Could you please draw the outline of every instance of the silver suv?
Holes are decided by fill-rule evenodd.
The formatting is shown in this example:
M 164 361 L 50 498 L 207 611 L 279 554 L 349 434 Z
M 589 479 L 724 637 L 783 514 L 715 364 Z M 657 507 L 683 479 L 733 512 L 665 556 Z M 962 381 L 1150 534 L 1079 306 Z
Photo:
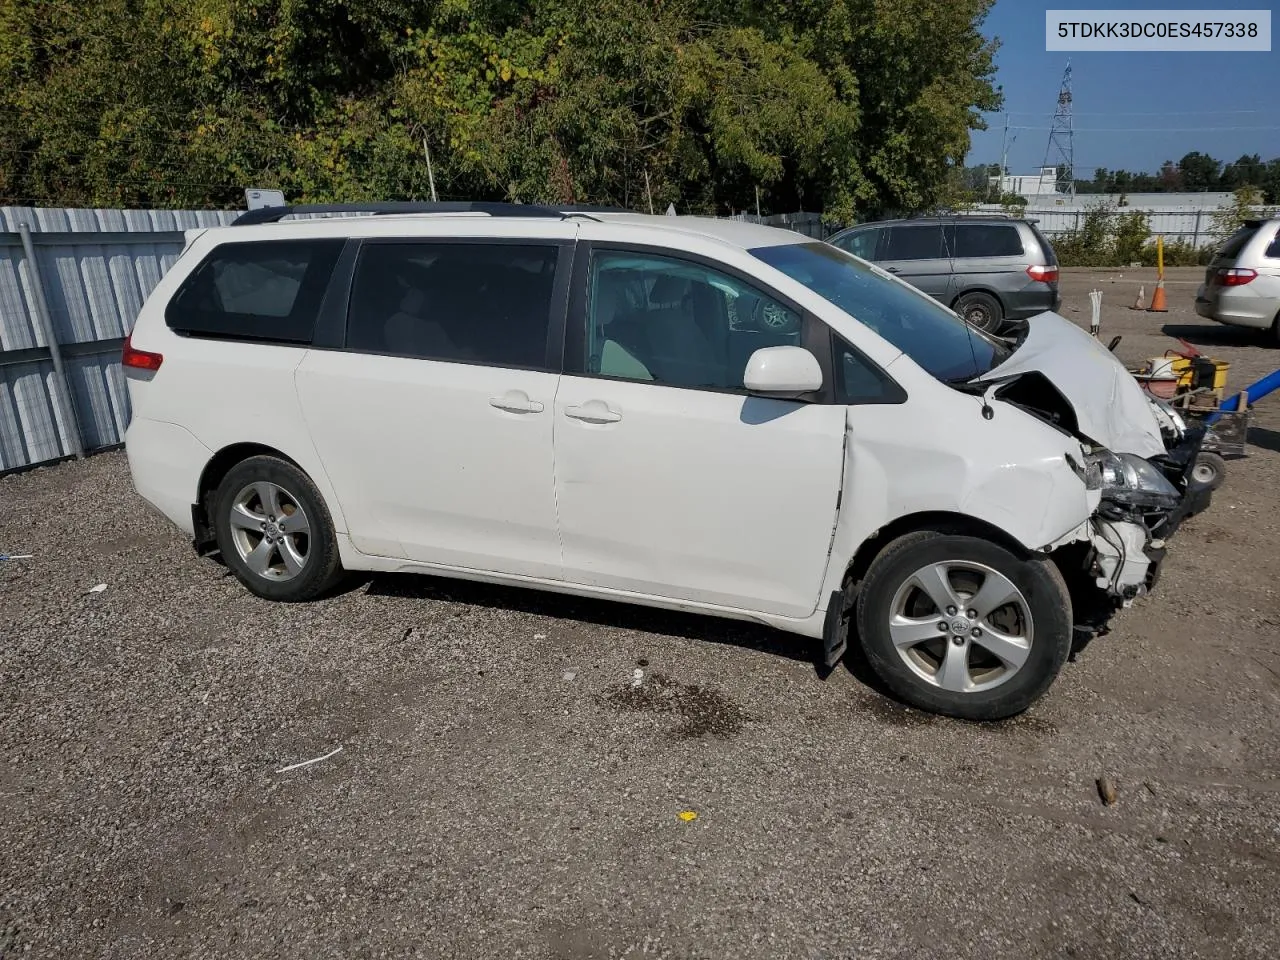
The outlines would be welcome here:
M 1207 269 L 1204 282 L 1197 291 L 1195 307 L 1198 315 L 1221 323 L 1270 331 L 1272 342 L 1280 346 L 1280 217 L 1267 220 L 1249 220 L 1226 240 Z
M 1030 220 L 994 215 L 976 216 L 926 217 L 861 224 L 834 235 L 828 242 L 863 259 L 874 262 L 947 305 L 981 330 L 997 333 L 1007 321 L 1023 320 L 1047 311 L 1057 311 L 1060 306 L 1058 261 L 1051 245 Z

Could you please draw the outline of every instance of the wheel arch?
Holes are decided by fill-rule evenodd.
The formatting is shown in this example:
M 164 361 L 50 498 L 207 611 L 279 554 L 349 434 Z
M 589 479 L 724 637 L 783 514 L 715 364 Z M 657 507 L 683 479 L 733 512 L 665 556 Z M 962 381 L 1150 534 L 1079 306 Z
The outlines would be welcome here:
M 192 506 L 194 533 L 194 544 L 198 552 L 203 555 L 216 549 L 214 531 L 211 517 L 213 496 L 222 480 L 235 465 L 254 456 L 272 456 L 287 462 L 311 476 L 309 472 L 294 458 L 280 450 L 265 444 L 248 442 L 241 442 L 224 447 L 216 452 L 208 461 L 202 471 L 197 486 L 196 502 Z
M 1012 535 L 993 524 L 969 515 L 945 511 L 931 511 L 902 516 L 881 527 L 860 545 L 845 570 L 843 584 L 852 586 L 860 583 L 875 560 L 891 542 L 909 534 L 928 531 L 945 534 L 977 537 L 997 544 L 1021 559 L 1029 559 L 1033 554 Z

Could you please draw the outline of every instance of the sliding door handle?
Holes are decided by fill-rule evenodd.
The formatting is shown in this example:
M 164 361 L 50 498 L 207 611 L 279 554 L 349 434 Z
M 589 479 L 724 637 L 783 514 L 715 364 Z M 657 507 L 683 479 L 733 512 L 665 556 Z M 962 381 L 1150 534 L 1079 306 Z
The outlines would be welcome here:
M 512 390 L 499 397 L 493 397 L 489 398 L 489 404 L 495 408 L 514 413 L 541 413 L 544 409 L 544 404 L 530 399 L 524 391 Z
M 620 421 L 622 417 L 621 413 L 611 408 L 602 400 L 591 400 L 579 405 L 573 405 L 565 408 L 565 416 L 591 423 L 612 423 Z

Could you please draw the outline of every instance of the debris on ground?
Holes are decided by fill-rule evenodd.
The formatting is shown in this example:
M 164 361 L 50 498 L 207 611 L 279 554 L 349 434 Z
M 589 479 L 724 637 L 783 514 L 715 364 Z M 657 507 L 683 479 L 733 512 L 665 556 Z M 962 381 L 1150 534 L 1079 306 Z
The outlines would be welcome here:
M 100 583 L 89 589 L 88 593 L 100 593 L 105 591 L 108 587 L 106 583 Z
M 1116 787 L 1109 777 L 1103 776 L 1096 781 L 1098 793 L 1104 805 L 1110 806 L 1115 803 L 1117 795 Z
M 679 819 L 685 822 L 691 822 L 696 819 L 697 819 L 698 815 L 694 810 L 683 810 L 678 815 Z
M 343 747 L 341 745 L 329 753 L 322 756 L 290 765 L 274 771 L 279 774 L 304 767 L 324 761 L 334 756 L 342 751 Z

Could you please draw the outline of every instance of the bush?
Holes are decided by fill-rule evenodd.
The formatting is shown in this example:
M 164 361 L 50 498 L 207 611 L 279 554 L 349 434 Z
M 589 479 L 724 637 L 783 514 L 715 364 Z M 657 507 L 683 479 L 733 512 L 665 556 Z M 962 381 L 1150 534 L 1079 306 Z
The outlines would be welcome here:
M 1060 236 L 1054 245 L 1061 266 L 1077 266 L 1092 267 L 1113 265 L 1113 242 L 1110 223 L 1114 210 L 1112 205 L 1104 202 L 1095 206 L 1088 211 L 1080 228 Z
M 1164 263 L 1166 267 L 1205 266 L 1213 259 L 1217 246 L 1213 244 L 1197 247 L 1186 241 L 1178 240 L 1164 243 Z M 1153 240 L 1143 244 L 1139 256 L 1134 258 L 1134 261 L 1141 262 L 1144 266 L 1153 267 L 1157 266 L 1157 243 Z
M 1053 244 L 1061 265 L 1065 267 L 1118 267 L 1137 262 L 1147 266 L 1156 266 L 1156 241 L 1150 237 L 1149 215 L 1141 211 L 1118 213 L 1112 203 L 1104 202 L 1095 206 L 1086 213 L 1080 228 L 1060 236 Z M 1166 243 L 1164 249 L 1165 266 L 1190 266 L 1207 264 L 1213 258 L 1214 246 L 1197 247 L 1186 241 L 1180 240 Z
M 1149 217 L 1139 210 L 1117 216 L 1108 224 L 1113 230 L 1111 241 L 1113 259 L 1121 265 L 1138 261 L 1142 255 L 1143 248 L 1151 234 Z

